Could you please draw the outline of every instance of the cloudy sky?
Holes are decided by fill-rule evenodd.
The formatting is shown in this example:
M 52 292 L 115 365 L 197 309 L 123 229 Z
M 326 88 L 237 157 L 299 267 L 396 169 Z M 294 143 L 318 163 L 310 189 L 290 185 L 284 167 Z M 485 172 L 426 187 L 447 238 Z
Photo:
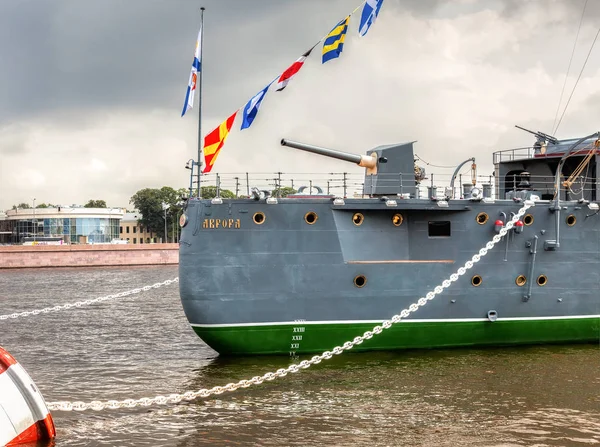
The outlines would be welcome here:
M 106 200 L 109 206 L 128 206 L 130 197 L 142 187 L 188 187 L 189 176 L 183 165 L 197 153 L 197 108 L 180 118 L 199 22 L 199 6 L 206 6 L 203 63 L 203 134 L 210 131 L 268 83 L 361 3 L 356 0 L 0 0 L 0 211 L 20 202 L 83 203 L 92 198 Z M 357 37 L 359 13 L 353 16 L 342 56 L 322 66 L 318 46 L 297 76 L 283 92 L 270 91 L 252 128 L 240 132 L 237 120 L 212 172 L 229 173 L 362 172 L 360 168 L 279 146 L 282 137 L 358 153 L 382 144 L 417 140 L 416 153 L 430 163 L 449 166 L 475 155 L 482 175 L 492 173 L 491 155 L 494 150 L 530 145 L 534 140 L 513 126 L 517 124 L 551 134 L 585 0 L 385 0 L 378 20 L 365 37 Z M 564 138 L 591 133 L 599 129 L 600 103 L 600 43 L 593 50 L 556 136 Z M 562 103 L 566 102 L 598 29 L 600 2 L 593 0 L 587 4 Z

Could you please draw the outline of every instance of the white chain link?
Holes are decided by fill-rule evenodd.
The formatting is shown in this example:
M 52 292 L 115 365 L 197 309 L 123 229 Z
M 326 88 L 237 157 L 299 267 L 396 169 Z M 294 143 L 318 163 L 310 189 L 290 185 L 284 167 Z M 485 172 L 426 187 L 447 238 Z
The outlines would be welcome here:
M 0 315 L 0 320 L 15 319 L 20 317 L 24 317 L 63 310 L 85 306 L 109 300 L 116 299 L 154 289 L 167 285 L 179 282 L 179 277 L 171 280 L 167 280 L 161 283 L 157 283 L 127 291 L 78 302 L 54 306 L 36 310 L 10 314 Z
M 455 282 L 486 255 L 508 232 L 534 203 L 527 200 L 517 214 L 476 254 L 446 280 L 439 285 L 398 314 L 376 326 L 371 330 L 367 331 L 361 336 L 357 336 L 351 341 L 347 341 L 341 346 L 336 346 L 330 351 L 326 351 L 319 355 L 314 356 L 309 360 L 304 360 L 296 364 L 292 364 L 286 368 L 279 369 L 275 372 L 269 372 L 261 376 L 255 376 L 250 379 L 211 388 L 194 391 L 188 391 L 182 394 L 171 394 L 167 396 L 157 396 L 152 398 L 144 397 L 136 400 L 130 399 L 119 401 L 114 400 L 85 402 L 77 401 L 71 402 L 67 401 L 49 402 L 47 405 L 50 410 L 74 411 L 132 408 L 140 406 L 146 407 L 156 404 L 178 403 L 184 400 L 189 401 L 199 398 L 234 391 L 238 389 L 261 384 L 265 381 L 271 381 L 277 378 L 285 377 L 289 373 L 294 373 L 340 354 L 389 328 L 394 324 L 399 322 L 433 299 L 445 289 Z

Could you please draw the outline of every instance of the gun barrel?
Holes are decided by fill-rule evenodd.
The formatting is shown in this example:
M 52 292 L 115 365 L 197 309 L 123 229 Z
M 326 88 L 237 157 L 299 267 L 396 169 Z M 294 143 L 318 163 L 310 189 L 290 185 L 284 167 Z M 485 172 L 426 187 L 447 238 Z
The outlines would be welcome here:
M 555 144 L 559 141 L 553 136 L 544 133 L 539 131 L 535 132 L 522 127 L 517 125 L 515 125 L 515 127 L 534 135 L 539 138 L 541 138 L 549 141 Z
M 515 127 L 519 129 L 527 132 L 531 134 L 536 135 L 536 132 L 530 130 L 522 127 L 518 125 L 515 125 Z
M 370 168 L 375 168 L 377 162 L 375 157 L 354 154 L 330 149 L 283 139 L 282 138 L 281 143 L 282 146 L 287 146 L 298 149 L 317 154 L 322 155 L 357 164 L 360 166 Z

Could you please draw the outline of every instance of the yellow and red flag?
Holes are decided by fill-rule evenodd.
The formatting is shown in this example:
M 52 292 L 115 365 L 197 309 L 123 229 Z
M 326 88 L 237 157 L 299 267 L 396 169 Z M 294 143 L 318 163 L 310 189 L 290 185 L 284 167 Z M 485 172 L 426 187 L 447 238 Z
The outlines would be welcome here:
M 211 170 L 235 120 L 237 112 L 236 111 L 215 129 L 204 137 L 204 149 L 205 165 L 203 173 L 209 173 Z

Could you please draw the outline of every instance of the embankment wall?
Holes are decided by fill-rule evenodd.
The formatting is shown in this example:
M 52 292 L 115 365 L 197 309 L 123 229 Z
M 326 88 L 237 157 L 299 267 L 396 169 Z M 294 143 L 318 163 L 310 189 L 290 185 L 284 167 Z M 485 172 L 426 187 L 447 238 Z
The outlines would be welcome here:
M 162 244 L 127 245 L 60 245 L 56 246 L 50 245 L 24 246 L 0 246 L 0 269 L 21 268 L 59 267 L 79 267 L 133 265 L 159 265 L 178 264 L 178 255 L 179 245 L 172 243 L 164 243 Z

